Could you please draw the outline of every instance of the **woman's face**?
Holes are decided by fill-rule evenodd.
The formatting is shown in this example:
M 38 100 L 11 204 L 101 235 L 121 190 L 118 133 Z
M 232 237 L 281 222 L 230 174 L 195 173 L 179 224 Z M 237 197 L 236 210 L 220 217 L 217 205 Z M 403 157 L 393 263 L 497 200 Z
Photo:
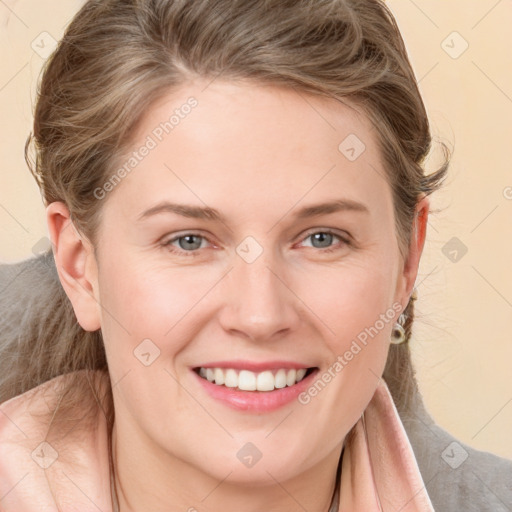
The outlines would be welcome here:
M 341 103 L 275 87 L 215 82 L 197 82 L 164 98 L 148 112 L 139 127 L 131 152 L 119 165 L 108 184 L 96 192 L 103 209 L 97 249 L 97 273 L 92 286 L 98 303 L 96 315 L 104 337 L 115 402 L 117 440 L 158 464 L 198 469 L 220 480 L 230 473 L 230 482 L 282 481 L 338 458 L 345 435 L 359 418 L 373 394 L 385 364 L 393 325 L 406 305 L 416 276 L 416 268 L 406 269 L 399 253 L 391 193 L 376 144 L 376 132 L 366 118 Z

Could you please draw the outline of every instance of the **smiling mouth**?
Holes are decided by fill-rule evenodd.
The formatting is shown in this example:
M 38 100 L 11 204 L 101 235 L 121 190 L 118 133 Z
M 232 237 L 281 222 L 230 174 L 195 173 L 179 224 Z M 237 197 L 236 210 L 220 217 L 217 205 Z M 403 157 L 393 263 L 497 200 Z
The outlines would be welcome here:
M 216 385 L 242 391 L 271 391 L 293 386 L 301 381 L 317 369 L 316 367 L 296 369 L 287 369 L 283 368 L 258 372 L 254 372 L 247 370 L 240 370 L 232 368 L 208 368 L 201 367 L 193 369 L 200 377 Z

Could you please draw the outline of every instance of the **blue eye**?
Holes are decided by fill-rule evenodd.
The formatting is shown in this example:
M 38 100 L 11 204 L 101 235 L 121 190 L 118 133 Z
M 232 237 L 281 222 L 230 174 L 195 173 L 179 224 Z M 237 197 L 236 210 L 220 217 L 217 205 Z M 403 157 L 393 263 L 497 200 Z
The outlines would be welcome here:
M 173 253 L 187 257 L 193 257 L 202 255 L 200 249 L 205 248 L 202 242 L 210 243 L 208 239 L 204 236 L 196 233 L 191 232 L 182 234 L 162 243 L 162 246 Z M 350 241 L 348 237 L 344 237 L 327 229 L 310 232 L 302 241 L 311 239 L 312 243 L 311 247 L 322 253 L 329 253 L 337 250 L 346 245 L 350 245 Z M 337 238 L 341 243 L 333 245 Z
M 164 246 L 169 248 L 172 252 L 183 253 L 190 253 L 186 256 L 195 256 L 198 249 L 200 249 L 202 241 L 207 239 L 205 237 L 197 234 L 192 233 L 188 233 L 183 235 L 176 237 L 164 243 Z M 179 248 L 173 245 L 176 242 L 178 242 Z
M 345 245 L 349 245 L 350 241 L 346 238 L 342 237 L 339 235 L 329 230 L 325 230 L 321 231 L 316 231 L 308 234 L 304 240 L 311 239 L 312 241 L 312 247 L 319 249 L 323 252 L 331 252 L 335 250 L 339 249 L 339 246 L 332 246 L 333 240 L 337 238 L 339 240 Z M 320 245 L 313 245 L 316 241 Z

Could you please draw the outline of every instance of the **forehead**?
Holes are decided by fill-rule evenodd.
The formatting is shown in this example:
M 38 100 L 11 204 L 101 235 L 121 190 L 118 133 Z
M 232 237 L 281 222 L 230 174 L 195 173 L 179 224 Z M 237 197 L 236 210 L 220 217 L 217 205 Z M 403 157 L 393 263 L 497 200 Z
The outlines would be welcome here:
M 181 199 L 189 203 L 206 203 L 218 209 L 225 207 L 228 195 L 230 204 L 256 209 L 277 206 L 290 208 L 304 197 L 313 200 L 321 198 L 353 197 L 385 208 L 390 196 L 375 137 L 375 131 L 369 120 L 356 108 L 329 98 L 314 96 L 289 88 L 249 83 L 235 83 L 216 80 L 210 84 L 199 81 L 187 85 L 160 98 L 148 111 L 137 128 L 130 149 L 117 164 L 129 170 L 129 174 L 117 188 L 114 195 L 123 196 L 124 203 L 139 207 L 157 199 Z M 143 152 L 143 157 L 133 155 Z

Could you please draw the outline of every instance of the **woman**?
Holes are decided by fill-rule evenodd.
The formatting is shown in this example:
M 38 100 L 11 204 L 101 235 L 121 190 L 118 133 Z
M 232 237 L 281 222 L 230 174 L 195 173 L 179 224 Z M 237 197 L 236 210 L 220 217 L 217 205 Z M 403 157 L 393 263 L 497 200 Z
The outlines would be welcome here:
M 54 253 L 37 261 L 50 283 L 42 300 L 34 291 L 28 321 L 10 316 L 11 332 L 22 332 L 3 346 L 0 510 L 187 510 L 430 511 L 434 508 L 399 415 L 419 406 L 408 349 L 414 310 L 414 285 L 426 233 L 430 194 L 441 186 L 449 160 L 428 177 L 422 166 L 431 144 L 428 120 L 402 40 L 392 16 L 381 1 L 257 1 L 102 0 L 87 2 L 70 25 L 42 76 L 34 123 L 35 161 L 32 168 L 43 194 Z

